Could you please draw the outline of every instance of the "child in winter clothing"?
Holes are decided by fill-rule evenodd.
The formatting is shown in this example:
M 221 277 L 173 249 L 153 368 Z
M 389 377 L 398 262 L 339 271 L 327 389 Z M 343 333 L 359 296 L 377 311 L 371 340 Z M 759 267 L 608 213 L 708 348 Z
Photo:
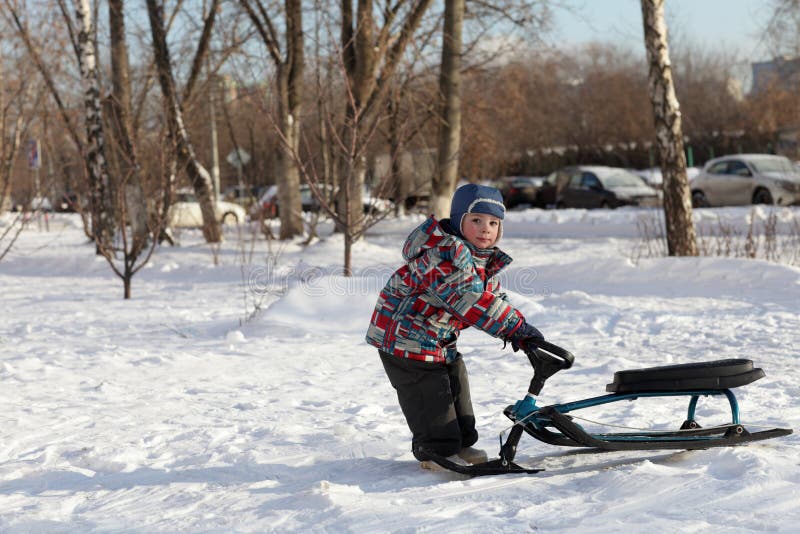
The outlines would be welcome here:
M 478 439 L 470 395 L 467 371 L 455 344 L 461 330 L 472 325 L 495 337 L 511 342 L 514 348 L 533 348 L 544 338 L 501 293 L 497 274 L 513 260 L 495 245 L 501 236 L 505 208 L 499 191 L 491 187 L 469 184 L 459 188 L 452 199 L 450 218 L 438 221 L 432 216 L 410 234 L 402 248 L 406 264 L 396 271 L 380 293 L 366 337 L 367 342 L 377 347 L 387 375 L 398 396 L 399 403 L 412 433 L 412 453 L 426 467 L 432 467 L 428 451 L 461 464 L 486 461 L 486 453 L 472 447 Z

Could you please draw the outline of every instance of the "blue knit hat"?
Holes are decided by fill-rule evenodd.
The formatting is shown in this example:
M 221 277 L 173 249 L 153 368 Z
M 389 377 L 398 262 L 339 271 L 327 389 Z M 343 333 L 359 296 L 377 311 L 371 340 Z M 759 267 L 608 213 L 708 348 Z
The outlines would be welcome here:
M 466 184 L 457 189 L 451 201 L 450 222 L 453 228 L 458 230 L 459 234 L 463 236 L 462 225 L 464 216 L 469 213 L 481 213 L 491 215 L 503 220 L 505 212 L 502 195 L 496 188 L 477 184 Z M 498 241 L 502 234 L 502 225 L 498 234 Z

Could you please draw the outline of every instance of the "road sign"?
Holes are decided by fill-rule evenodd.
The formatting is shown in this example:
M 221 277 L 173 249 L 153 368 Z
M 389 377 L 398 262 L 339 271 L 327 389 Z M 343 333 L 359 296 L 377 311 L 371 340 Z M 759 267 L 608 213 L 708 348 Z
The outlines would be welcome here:
M 41 165 L 40 156 L 40 145 L 38 140 L 32 139 L 28 141 L 27 149 L 29 168 L 32 169 L 39 169 Z
M 239 169 L 245 165 L 249 162 L 251 158 L 249 154 L 243 149 L 239 147 L 238 152 L 235 150 L 231 151 L 226 157 L 226 161 L 235 168 Z

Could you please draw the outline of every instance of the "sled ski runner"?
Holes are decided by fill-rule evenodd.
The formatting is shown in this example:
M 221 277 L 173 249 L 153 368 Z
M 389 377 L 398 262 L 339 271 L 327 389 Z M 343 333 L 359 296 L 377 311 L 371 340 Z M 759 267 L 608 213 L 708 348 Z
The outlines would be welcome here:
M 496 459 L 481 463 L 470 465 L 462 465 L 453 462 L 444 457 L 431 453 L 427 453 L 429 459 L 447 470 L 471 476 L 497 475 L 518 473 L 519 474 L 534 474 L 543 471 L 543 469 L 537 468 L 527 468 L 520 466 L 513 462 L 507 461 L 504 463 L 502 459 Z
M 513 462 L 518 442 L 524 432 L 541 441 L 555 446 L 584 447 L 597 452 L 627 450 L 700 449 L 734 446 L 792 434 L 792 429 L 780 428 L 751 432 L 740 422 L 738 401 L 731 389 L 751 383 L 765 376 L 764 370 L 754 367 L 752 361 L 744 359 L 733 359 L 655 367 L 616 372 L 612 383 L 606 386 L 607 395 L 572 402 L 541 407 L 536 406 L 535 396 L 539 394 L 546 380 L 560 370 L 570 368 L 574 360 L 572 353 L 550 343 L 542 342 L 540 348 L 526 353 L 534 369 L 534 374 L 526 397 L 505 409 L 504 414 L 514 422 L 507 439 L 501 445 L 499 458 L 484 463 L 466 466 L 456 464 L 442 457 L 431 456 L 431 460 L 448 470 L 472 476 L 520 473 L 535 473 L 543 470 L 521 467 Z M 655 397 L 690 397 L 686 420 L 676 430 L 658 431 L 635 429 L 631 432 L 601 433 L 588 432 L 576 420 L 584 419 L 569 413 L 585 408 L 626 400 Z M 700 397 L 720 397 L 726 397 L 731 411 L 731 423 L 704 428 L 696 421 L 697 404 Z

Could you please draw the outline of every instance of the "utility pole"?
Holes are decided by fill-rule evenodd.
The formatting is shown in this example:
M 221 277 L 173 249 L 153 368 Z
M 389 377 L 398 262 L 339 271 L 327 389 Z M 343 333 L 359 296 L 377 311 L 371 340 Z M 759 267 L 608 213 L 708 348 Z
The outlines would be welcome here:
M 216 89 L 217 91 L 216 77 L 212 78 L 212 72 L 210 58 L 211 53 L 210 50 L 205 63 L 206 67 L 209 91 L 209 105 L 211 136 L 212 162 L 211 174 L 214 199 L 215 203 L 219 199 L 220 193 L 220 174 L 217 127 L 216 118 Z M 208 15 L 206 3 L 204 0 L 203 5 L 203 19 L 205 20 Z
M 216 91 L 217 87 L 215 81 L 209 77 L 209 106 L 211 130 L 212 160 L 212 167 L 211 171 L 214 191 L 214 198 L 218 200 L 220 193 L 220 178 L 219 157 L 218 140 L 216 116 Z M 210 74 L 210 67 L 208 70 Z

